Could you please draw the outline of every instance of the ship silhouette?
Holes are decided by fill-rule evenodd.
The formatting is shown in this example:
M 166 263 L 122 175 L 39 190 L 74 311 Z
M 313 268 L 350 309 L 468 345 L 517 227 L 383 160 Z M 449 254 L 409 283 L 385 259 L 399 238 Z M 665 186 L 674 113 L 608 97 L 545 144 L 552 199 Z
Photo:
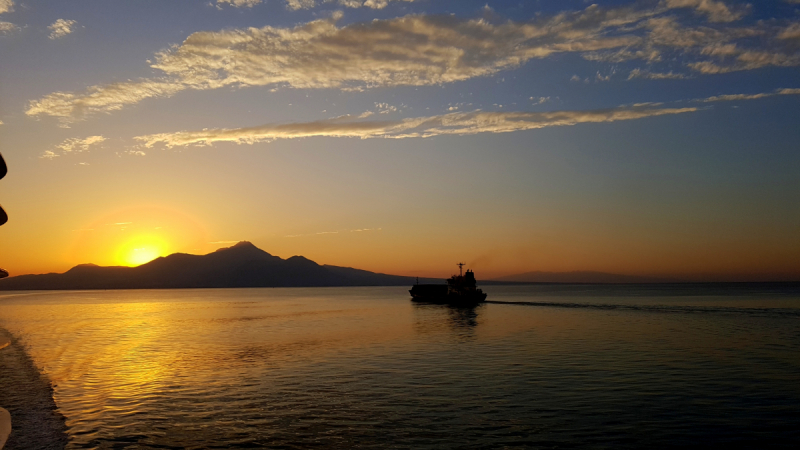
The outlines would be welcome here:
M 464 263 L 458 263 L 459 269 L 459 275 L 454 275 L 447 279 L 445 284 L 420 284 L 417 282 L 409 291 L 412 297 L 412 301 L 420 302 L 433 303 L 448 304 L 460 306 L 474 305 L 485 301 L 487 294 L 477 287 L 477 283 L 473 270 L 468 270 L 463 274 L 463 269 Z

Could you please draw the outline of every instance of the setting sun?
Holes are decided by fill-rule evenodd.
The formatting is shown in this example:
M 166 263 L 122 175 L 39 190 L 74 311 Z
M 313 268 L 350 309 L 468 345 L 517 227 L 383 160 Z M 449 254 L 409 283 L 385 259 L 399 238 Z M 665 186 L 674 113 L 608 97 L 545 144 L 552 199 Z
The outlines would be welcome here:
M 160 236 L 151 234 L 149 235 L 143 235 L 134 237 L 124 242 L 118 249 L 116 260 L 118 264 L 129 266 L 137 266 L 151 261 L 161 256 L 169 254 L 167 242 Z
M 74 242 L 67 257 L 72 261 L 90 262 L 103 266 L 137 266 L 176 252 L 197 252 L 208 251 L 208 240 L 204 228 L 198 221 L 175 209 L 146 205 L 125 208 L 100 215 L 77 226 L 73 236 Z
M 149 262 L 158 257 L 161 256 L 157 249 L 150 247 L 134 248 L 128 255 L 126 262 L 130 265 L 134 266 L 143 264 Z

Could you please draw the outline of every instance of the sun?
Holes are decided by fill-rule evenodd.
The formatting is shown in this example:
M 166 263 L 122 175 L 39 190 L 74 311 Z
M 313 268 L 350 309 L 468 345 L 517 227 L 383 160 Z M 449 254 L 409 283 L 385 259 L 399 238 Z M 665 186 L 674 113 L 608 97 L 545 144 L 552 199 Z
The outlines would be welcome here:
M 169 246 L 165 239 L 160 236 L 152 234 L 144 234 L 131 237 L 125 241 L 118 247 L 116 260 L 118 264 L 129 266 L 138 266 L 149 262 L 161 256 L 165 256 L 168 252 Z
M 130 251 L 126 259 L 127 265 L 136 266 L 141 265 L 151 261 L 161 256 L 159 250 L 153 247 L 141 247 L 139 248 L 135 248 Z

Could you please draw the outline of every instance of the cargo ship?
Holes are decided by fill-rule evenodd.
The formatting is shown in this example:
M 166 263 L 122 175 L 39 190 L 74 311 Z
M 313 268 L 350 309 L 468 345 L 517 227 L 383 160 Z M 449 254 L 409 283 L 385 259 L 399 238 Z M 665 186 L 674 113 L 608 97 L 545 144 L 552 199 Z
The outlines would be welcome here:
M 415 284 L 409 291 L 412 297 L 412 301 L 420 302 L 456 305 L 474 305 L 485 301 L 487 294 L 477 288 L 477 284 L 473 270 L 468 270 L 463 274 L 463 263 L 459 263 L 459 275 L 454 275 L 447 280 L 446 284 Z

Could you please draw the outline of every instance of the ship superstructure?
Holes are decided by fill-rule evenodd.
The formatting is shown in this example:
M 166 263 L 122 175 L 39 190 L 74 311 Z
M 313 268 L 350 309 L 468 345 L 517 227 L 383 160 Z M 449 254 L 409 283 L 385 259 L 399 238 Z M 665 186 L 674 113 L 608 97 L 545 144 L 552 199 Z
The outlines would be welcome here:
M 486 299 L 487 294 L 477 287 L 477 283 L 473 270 L 468 270 L 464 274 L 463 269 L 464 263 L 458 263 L 459 269 L 459 275 L 454 275 L 447 279 L 445 284 L 416 284 L 409 290 L 413 301 L 436 303 L 442 303 L 460 305 L 473 305 L 482 302 Z

